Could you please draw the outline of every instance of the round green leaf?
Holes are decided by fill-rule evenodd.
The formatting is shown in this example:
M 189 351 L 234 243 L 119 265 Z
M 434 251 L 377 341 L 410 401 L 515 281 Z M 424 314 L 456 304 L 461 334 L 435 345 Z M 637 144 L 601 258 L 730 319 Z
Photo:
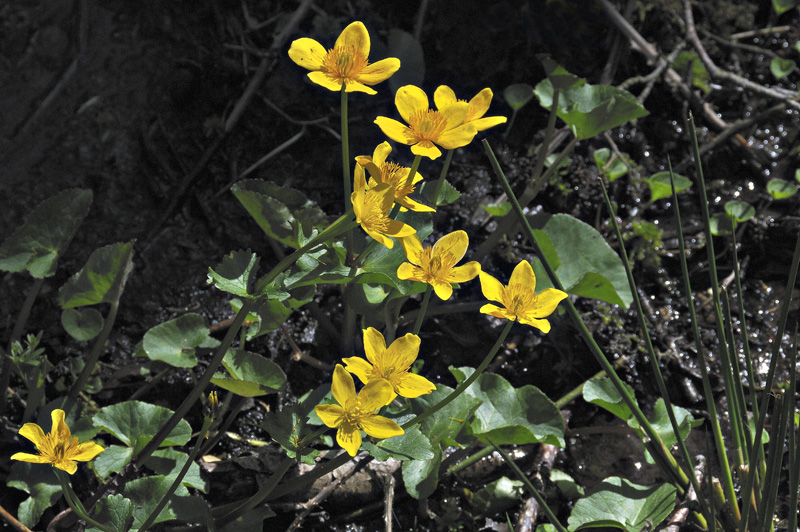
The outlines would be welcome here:
M 91 254 L 84 267 L 64 284 L 59 291 L 59 302 L 62 308 L 72 308 L 105 302 L 111 303 L 118 298 L 120 292 L 123 288 L 132 269 L 133 248 L 134 240 L 126 243 L 118 243 L 98 248 Z
M 770 70 L 775 78 L 780 79 L 789 75 L 796 67 L 796 63 L 790 59 L 785 59 L 778 57 L 774 57 L 770 62 Z
M 135 453 L 143 449 L 146 445 L 174 413 L 170 410 L 163 407 L 138 401 L 127 401 L 102 408 L 91 420 L 95 426 L 108 432 L 130 447 L 134 448 Z M 188 422 L 182 419 L 159 446 L 163 447 L 181 445 L 188 442 L 191 436 L 192 430 Z
M 152 360 L 158 360 L 176 367 L 193 367 L 198 363 L 194 354 L 196 348 L 202 344 L 209 336 L 209 330 L 204 318 L 197 314 L 189 313 L 156 326 L 145 333 L 143 340 L 143 347 L 148 357 Z
M 798 189 L 797 185 L 788 181 L 780 179 L 771 179 L 767 185 L 767 191 L 773 199 L 778 200 L 789 198 L 797 193 Z
M 733 229 L 733 219 L 725 213 L 716 213 L 710 218 L 709 223 L 712 235 L 717 236 L 721 236 L 730 235 Z
M 795 172 L 795 180 L 799 182 L 797 183 L 800 183 L 800 169 L 797 169 Z
M 650 178 L 645 180 L 649 184 L 651 195 L 651 203 L 663 198 L 671 197 L 672 193 L 672 187 L 670 181 L 670 171 L 663 171 L 652 175 Z M 687 177 L 673 173 L 675 190 L 676 194 L 681 192 L 691 187 L 691 182 Z
M 232 377 L 229 378 L 221 374 L 213 376 L 212 382 L 217 385 L 240 396 L 253 397 L 277 392 L 283 387 L 286 381 L 286 376 L 278 365 L 266 358 L 258 354 L 246 351 L 230 349 L 223 359 L 222 364 Z
M 96 337 L 102 329 L 104 321 L 102 314 L 97 310 L 93 308 L 76 309 L 75 308 L 62 311 L 61 318 L 62 325 L 68 334 L 77 340 L 82 341 L 87 341 Z
M 503 93 L 505 100 L 514 111 L 518 111 L 528 103 L 534 97 L 533 87 L 527 84 L 522 83 L 510 85 L 506 88 Z
M 727 201 L 725 205 L 725 211 L 735 222 L 739 223 L 747 221 L 755 215 L 755 208 L 746 202 L 737 200 Z

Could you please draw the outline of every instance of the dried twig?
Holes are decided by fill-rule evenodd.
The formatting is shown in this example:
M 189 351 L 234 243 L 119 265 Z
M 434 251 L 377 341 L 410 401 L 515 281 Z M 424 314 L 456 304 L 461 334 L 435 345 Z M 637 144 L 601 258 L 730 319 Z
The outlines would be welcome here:
M 16 519 L 13 515 L 0 505 L 0 516 L 13 527 L 20 532 L 33 532 L 23 524 Z
M 775 26 L 742 32 L 730 35 L 728 39 L 735 40 L 744 39 L 758 36 L 762 35 L 766 35 L 774 33 L 780 33 L 788 31 L 793 28 L 790 26 Z
M 393 520 L 392 522 L 393 508 L 394 494 L 396 481 L 394 475 L 391 473 L 387 473 L 386 478 L 384 502 L 384 514 L 385 532 L 392 532 Z

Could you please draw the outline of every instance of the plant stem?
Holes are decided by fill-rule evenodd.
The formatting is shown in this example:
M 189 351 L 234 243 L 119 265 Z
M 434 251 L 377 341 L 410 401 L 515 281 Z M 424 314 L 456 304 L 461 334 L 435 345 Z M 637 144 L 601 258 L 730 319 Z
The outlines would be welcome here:
M 432 285 L 428 284 L 415 322 L 413 330 L 413 335 L 418 335 L 421 328 L 428 305 L 431 297 L 432 290 Z
M 437 412 L 446 406 L 460 395 L 475 381 L 480 377 L 493 359 L 500 348 L 504 343 L 515 321 L 508 321 L 495 344 L 475 371 L 456 388 L 453 392 L 436 404 L 428 408 L 424 412 L 401 426 L 404 430 L 416 425 Z
M 98 528 L 106 532 L 116 532 L 112 529 L 102 524 L 91 518 L 83 505 L 73 491 L 66 477 L 64 472 L 53 468 L 53 470 L 58 478 L 62 488 L 62 491 L 68 504 L 76 514 L 90 525 Z
M 348 98 L 344 82 L 340 90 L 341 96 L 341 131 L 342 153 L 343 186 L 344 194 L 344 207 L 345 213 L 350 208 L 351 196 L 352 192 L 350 167 L 349 144 L 348 111 Z M 349 229 L 346 235 L 346 243 L 347 263 L 353 258 L 353 251 L 354 241 L 352 229 Z
M 440 176 L 437 182 L 436 187 L 433 198 L 434 207 L 438 207 L 440 204 L 440 196 L 443 186 L 446 181 L 446 175 L 447 175 L 454 151 L 455 150 L 451 149 L 447 151 L 445 160 L 441 171 Z

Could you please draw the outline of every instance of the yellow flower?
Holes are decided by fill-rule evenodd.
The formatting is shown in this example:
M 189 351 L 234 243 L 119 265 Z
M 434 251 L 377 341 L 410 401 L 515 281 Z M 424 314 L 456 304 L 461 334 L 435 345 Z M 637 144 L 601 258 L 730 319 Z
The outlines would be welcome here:
M 379 331 L 371 327 L 363 331 L 364 344 L 367 360 L 357 357 L 351 357 L 343 359 L 347 370 L 355 375 L 365 384 L 377 381 L 383 381 L 391 384 L 393 392 L 385 404 L 391 403 L 397 395 L 408 398 L 415 398 L 435 391 L 435 385 L 420 375 L 409 372 L 411 366 L 418 356 L 420 341 L 419 336 L 409 333 L 393 342 L 387 349 L 384 337 Z
M 417 212 L 435 212 L 435 209 L 415 201 L 408 197 L 415 189 L 413 185 L 424 179 L 417 171 L 414 176 L 410 185 L 406 184 L 410 168 L 401 166 L 396 163 L 391 163 L 386 161 L 387 156 L 391 153 L 391 147 L 388 142 L 384 142 L 376 147 L 372 156 L 357 156 L 355 160 L 371 174 L 368 184 L 370 188 L 383 184 L 390 185 L 394 191 L 394 201 L 402 206 L 401 211 L 411 210 Z
M 411 85 L 407 85 L 398 89 L 394 100 L 399 113 L 408 126 L 388 117 L 376 117 L 375 122 L 388 137 L 403 144 L 410 145 L 412 153 L 434 159 L 440 156 L 441 152 L 435 144 L 447 149 L 453 149 L 467 145 L 478 132 L 474 124 L 463 124 L 470 106 L 465 102 L 455 102 L 435 110 L 429 109 L 428 97 L 421 88 Z
M 485 88 L 468 102 L 468 112 L 462 123 L 465 124 L 471 123 L 476 127 L 477 131 L 482 131 L 506 122 L 507 118 L 502 116 L 490 117 L 483 117 L 488 110 L 494 93 L 489 88 Z M 462 100 L 457 100 L 454 91 L 447 86 L 442 85 L 437 88 L 434 94 L 434 102 L 438 108 L 443 108 L 454 103 Z
M 394 243 L 389 237 L 402 238 L 416 233 L 415 229 L 400 221 L 391 219 L 387 216 L 394 202 L 394 189 L 385 183 L 369 189 L 366 184 L 365 169 L 360 165 L 356 165 L 355 172 L 354 191 L 351 195 L 351 201 L 356 220 L 368 235 L 388 248 L 392 248 Z
M 400 61 L 396 58 L 387 58 L 372 64 L 367 63 L 370 49 L 370 37 L 363 23 L 356 21 L 347 26 L 338 37 L 333 48 L 327 51 L 319 42 L 309 38 L 303 38 L 293 41 L 288 52 L 290 57 L 296 64 L 312 71 L 308 75 L 312 82 L 334 91 L 340 91 L 343 85 L 346 92 L 360 91 L 371 95 L 377 93 L 366 85 L 374 85 L 386 80 L 400 68 Z
M 459 230 L 442 237 L 432 246 L 423 247 L 416 235 L 404 238 L 401 241 L 409 261 L 401 264 L 397 271 L 398 278 L 404 280 L 411 280 L 430 284 L 439 298 L 443 300 L 449 299 L 453 292 L 452 283 L 462 283 L 473 279 L 482 271 L 479 262 L 472 261 L 458 267 L 454 266 L 465 256 L 468 245 L 468 235 L 463 231 Z
M 522 260 L 515 268 L 507 286 L 502 285 L 497 279 L 484 272 L 480 272 L 480 279 L 483 295 L 490 300 L 500 302 L 505 308 L 490 304 L 482 305 L 480 312 L 500 318 L 512 320 L 535 327 L 546 333 L 550 331 L 550 324 L 545 318 L 554 312 L 559 302 L 568 296 L 558 289 L 549 288 L 536 295 L 535 290 L 536 278 L 530 263 Z
M 369 383 L 356 396 L 354 380 L 341 364 L 337 364 L 334 370 L 331 391 L 333 396 L 339 404 L 317 405 L 314 410 L 327 427 L 337 428 L 337 443 L 352 456 L 356 455 L 362 443 L 361 429 L 371 436 L 380 439 L 401 435 L 405 432 L 392 420 L 374 413 L 386 404 L 392 393 L 392 386 L 384 379 L 377 379 Z
M 47 435 L 36 423 L 25 423 L 18 433 L 33 442 L 39 452 L 37 455 L 26 453 L 15 453 L 10 459 L 27 462 L 38 463 L 48 463 L 70 474 L 74 474 L 77 469 L 76 461 L 90 461 L 106 449 L 93 442 L 78 443 L 78 437 L 73 437 L 65 421 L 65 412 L 60 409 L 56 409 L 51 412 L 52 423 L 51 432 Z

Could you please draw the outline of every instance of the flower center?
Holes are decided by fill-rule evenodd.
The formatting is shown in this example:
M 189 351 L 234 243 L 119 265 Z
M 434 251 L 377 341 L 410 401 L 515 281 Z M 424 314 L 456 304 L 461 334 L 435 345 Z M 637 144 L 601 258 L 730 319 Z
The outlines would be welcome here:
M 376 193 L 367 192 L 365 195 L 362 216 L 358 222 L 376 232 L 383 233 L 388 230 L 389 220 L 383 206 L 383 200 L 382 196 Z
M 385 163 L 380 166 L 381 176 L 381 181 L 390 185 L 395 189 L 395 198 L 405 197 L 412 193 L 415 189 L 414 185 L 406 186 L 408 172 L 404 172 L 407 168 L 403 167 L 396 163 Z
M 442 113 L 436 110 L 426 109 L 428 110 L 419 110 L 415 112 L 410 116 L 409 123 L 410 128 L 417 141 L 434 141 L 439 139 L 446 127 L 446 118 Z
M 532 310 L 536 305 L 538 297 L 535 293 L 529 286 L 518 284 L 511 284 L 504 288 L 503 299 L 502 304 L 516 316 L 524 315 L 528 311 Z
M 323 60 L 322 68 L 332 80 L 343 83 L 353 82 L 360 72 L 367 66 L 368 62 L 366 56 L 359 50 L 354 47 L 338 47 L 330 49 Z

